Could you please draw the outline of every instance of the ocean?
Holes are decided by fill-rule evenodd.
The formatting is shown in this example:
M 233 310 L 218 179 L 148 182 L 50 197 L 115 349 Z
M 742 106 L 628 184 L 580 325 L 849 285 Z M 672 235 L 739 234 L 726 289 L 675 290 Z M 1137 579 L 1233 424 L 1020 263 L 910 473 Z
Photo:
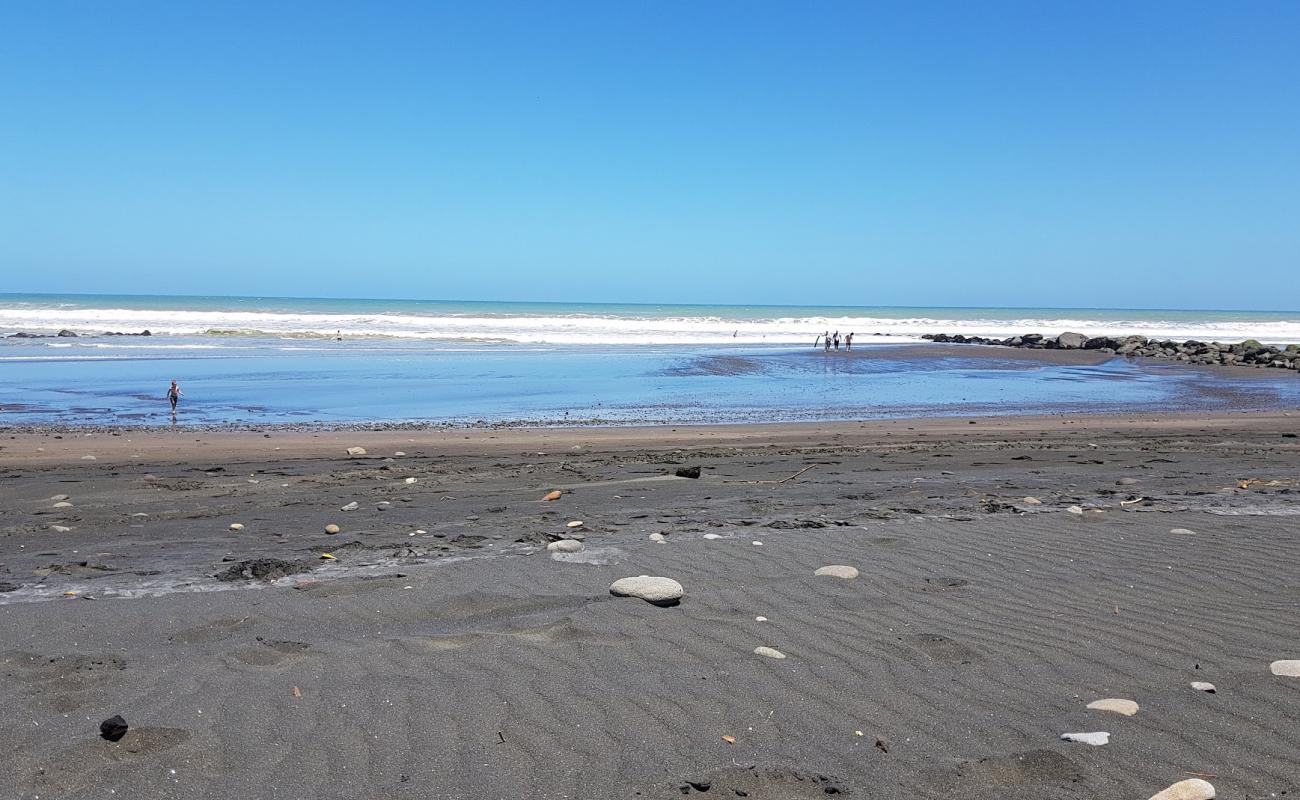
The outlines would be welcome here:
M 1117 358 L 1097 366 L 1064 366 L 1015 358 L 961 357 L 936 346 L 911 347 L 926 333 L 1002 336 L 1024 333 L 1136 334 L 1181 340 L 1300 342 L 1300 312 L 1170 311 L 1155 310 L 566 304 L 216 297 L 9 295 L 0 298 L 0 425 L 156 425 L 170 422 L 163 397 L 170 379 L 182 383 L 180 425 L 427 423 L 472 424 L 675 424 L 845 419 L 961 414 L 1058 413 L 1180 409 L 1223 410 L 1298 406 L 1297 375 L 1289 371 L 1223 370 L 1144 365 Z M 812 345 L 826 331 L 855 332 L 855 355 L 823 353 Z M 19 331 L 49 338 L 10 338 Z

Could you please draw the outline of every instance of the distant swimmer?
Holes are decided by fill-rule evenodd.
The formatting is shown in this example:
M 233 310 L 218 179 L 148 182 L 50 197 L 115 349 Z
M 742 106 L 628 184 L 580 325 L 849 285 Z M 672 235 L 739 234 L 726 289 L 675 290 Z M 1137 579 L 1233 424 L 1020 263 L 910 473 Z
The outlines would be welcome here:
M 172 380 L 170 387 L 167 393 L 167 397 L 170 403 L 173 421 L 176 417 L 176 412 L 178 401 L 182 394 L 180 389 L 176 380 Z

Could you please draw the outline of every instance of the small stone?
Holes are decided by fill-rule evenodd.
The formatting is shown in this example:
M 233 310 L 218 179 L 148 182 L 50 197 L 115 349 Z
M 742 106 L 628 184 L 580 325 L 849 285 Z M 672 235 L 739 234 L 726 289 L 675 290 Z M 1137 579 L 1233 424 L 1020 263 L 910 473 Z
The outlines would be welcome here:
M 1213 800 L 1217 794 L 1213 785 L 1204 780 L 1197 778 L 1180 781 L 1153 795 L 1149 800 Z
M 1110 732 L 1088 732 L 1086 733 L 1065 733 L 1060 736 L 1060 740 L 1097 746 L 1108 745 Z
M 1068 513 L 1081 516 L 1083 513 L 1083 508 L 1077 505 L 1072 505 L 1066 509 Z
M 112 742 L 116 742 L 122 739 L 127 733 L 129 726 L 125 719 L 119 715 L 115 716 L 105 720 L 100 724 L 100 735 L 105 739 Z
M 649 534 L 649 540 L 658 543 L 667 543 L 667 538 L 664 534 L 657 532 Z
M 353 501 L 340 508 L 343 512 L 352 511 L 356 510 L 359 506 L 358 502 Z
M 722 538 L 721 535 L 714 533 L 705 533 L 702 538 L 709 540 L 714 540 Z
M 763 542 L 755 540 L 750 543 L 754 546 L 763 546 Z
M 1191 688 L 1208 693 L 1214 693 L 1217 691 L 1215 685 L 1208 682 L 1198 681 L 1194 681 L 1190 683 Z
M 580 520 L 575 520 L 567 523 L 566 527 L 571 529 L 583 527 L 584 522 Z
M 73 529 L 71 527 L 59 525 L 55 524 L 56 525 L 50 525 L 49 529 L 55 532 L 62 533 L 69 532 Z
M 582 551 L 585 545 L 580 541 L 569 539 L 565 539 L 552 542 L 547 545 L 547 550 L 553 552 L 570 553 Z
M 52 502 L 65 501 L 69 499 L 69 495 L 65 494 L 56 494 L 47 499 Z
M 1127 486 L 1136 485 L 1140 483 L 1140 480 L 1132 477 L 1123 477 L 1116 481 L 1116 485 Z
M 96 460 L 96 457 L 92 455 L 85 455 L 81 457 L 81 460 L 90 461 Z
M 228 526 L 231 531 L 240 531 L 244 530 L 244 525 L 240 523 L 233 523 Z
M 1171 534 L 1184 535 L 1193 535 L 1196 533 L 1190 529 L 1182 528 L 1173 528 L 1169 530 Z
M 670 578 L 664 577 L 643 575 L 634 577 L 627 577 L 615 581 L 609 588 L 611 594 L 622 597 L 637 597 L 655 605 L 667 606 L 676 605 L 684 595 L 684 589 L 680 583 Z
M 395 457 L 403 457 L 407 454 L 403 451 L 395 451 L 394 454 Z
M 678 468 L 674 473 L 676 477 L 692 479 L 696 479 L 700 478 L 701 472 L 701 467 L 696 466 Z
M 325 533 L 332 535 L 338 534 L 341 532 L 341 528 L 337 524 L 329 523 L 324 528 Z
M 754 618 L 756 622 L 767 622 L 768 620 L 769 619 L 764 616 L 757 616 Z
M 68 508 L 73 506 L 73 504 L 67 501 L 61 501 L 53 504 L 52 508 Z
M 346 451 L 349 456 L 362 456 L 367 455 L 367 451 L 362 447 L 349 447 Z
M 835 577 L 847 580 L 856 578 L 859 574 L 859 570 L 854 567 L 845 565 L 828 565 L 820 568 L 815 571 L 815 576 L 826 576 Z
M 408 477 L 404 479 L 404 483 L 409 485 L 417 482 L 417 477 Z
M 777 649 L 765 646 L 758 646 L 753 652 L 758 655 L 779 660 L 787 658 L 786 655 Z
M 1300 660 L 1279 660 L 1271 663 L 1270 668 L 1271 673 L 1276 676 L 1289 677 L 1300 677 Z
M 1027 496 L 1022 499 L 1022 503 L 1030 505 L 1038 505 L 1043 504 L 1041 500 L 1035 497 L 1031 496 Z
M 557 491 L 552 491 L 543 496 L 542 500 L 547 502 L 554 501 L 560 499 L 563 495 L 562 491 L 555 490 Z
M 1131 700 L 1125 699 L 1108 698 L 1091 702 L 1086 707 L 1089 709 L 1111 712 L 1129 716 L 1135 715 L 1138 711 L 1139 707 L 1137 703 Z

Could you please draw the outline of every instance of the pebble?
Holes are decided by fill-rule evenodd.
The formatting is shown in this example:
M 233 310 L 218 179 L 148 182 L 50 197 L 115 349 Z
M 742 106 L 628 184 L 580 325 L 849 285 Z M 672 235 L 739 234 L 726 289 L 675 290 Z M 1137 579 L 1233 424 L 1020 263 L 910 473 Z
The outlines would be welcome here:
M 584 549 L 584 544 L 580 541 L 568 539 L 551 542 L 547 546 L 547 550 L 553 552 L 569 553 L 578 552 Z
M 413 477 L 408 477 L 404 479 L 404 483 L 409 485 L 417 483 L 417 478 Z
M 556 490 L 548 493 L 542 497 L 542 501 L 554 501 L 560 499 L 564 494 L 560 491 Z
M 566 528 L 579 528 L 583 526 L 584 522 L 580 520 L 574 520 L 567 523 Z
M 240 523 L 233 523 L 229 525 L 229 529 L 233 531 L 241 531 L 244 529 L 244 525 Z
M 1152 796 L 1149 800 L 1213 800 L 1217 794 L 1213 785 L 1203 779 L 1195 778 L 1177 782 Z
M 763 542 L 755 540 L 750 543 L 754 546 L 763 546 Z
M 57 494 L 51 497 L 47 500 L 54 502 L 64 501 L 69 499 L 69 495 L 65 494 Z
M 340 509 L 343 511 L 352 511 L 356 510 L 359 506 L 358 502 L 354 501 L 347 504 Z
M 1101 746 L 1109 743 L 1109 732 L 1093 732 L 1067 733 L 1061 734 L 1060 739 L 1064 741 L 1086 744 L 1096 746 Z
M 403 457 L 407 454 L 403 451 L 395 451 L 394 454 L 395 457 Z
M 85 455 L 81 457 L 81 460 L 92 461 L 96 460 L 96 457 L 92 455 Z
M 1116 485 L 1126 486 L 1135 485 L 1141 482 L 1140 480 L 1135 478 L 1129 477 L 1123 477 L 1116 481 Z
M 769 619 L 764 616 L 757 616 L 754 618 L 756 622 L 767 622 L 768 620 Z
M 1173 528 L 1169 530 L 1171 534 L 1186 535 L 1194 535 L 1195 532 L 1189 529 L 1183 528 Z
M 1030 505 L 1038 505 L 1043 504 L 1041 500 L 1035 497 L 1031 496 L 1027 496 L 1022 499 L 1022 503 Z
M 714 533 L 708 533 L 703 535 L 702 539 L 703 538 L 707 540 L 714 540 L 722 538 L 721 535 Z
M 767 646 L 758 646 L 753 652 L 758 655 L 775 659 L 784 659 L 788 657 L 785 654 L 778 650 Z
M 820 568 L 815 571 L 815 576 L 828 576 L 835 577 L 847 580 L 856 578 L 859 574 L 859 570 L 854 567 L 845 565 L 828 565 Z
M 59 525 L 50 525 L 49 529 L 55 532 L 62 533 L 69 532 L 73 529 L 70 527 Z
M 1131 700 L 1125 699 L 1108 698 L 1091 702 L 1086 707 L 1089 709 L 1111 712 L 1129 716 L 1135 715 L 1138 711 L 1139 707 L 1137 703 Z
M 349 447 L 346 451 L 349 456 L 362 456 L 367 455 L 367 451 L 362 447 Z
M 73 505 L 72 503 L 65 501 L 59 501 L 61 502 L 54 503 L 52 507 L 55 508 L 63 508 L 72 507 Z
M 1214 693 L 1217 691 L 1215 685 L 1208 682 L 1198 681 L 1194 681 L 1190 683 L 1191 688 L 1204 692 L 1210 693 Z
M 1300 677 L 1300 660 L 1280 660 L 1270 663 L 1270 670 L 1273 675 L 1287 677 Z
M 636 597 L 657 605 L 672 605 L 677 603 L 684 594 L 684 589 L 680 583 L 668 577 L 642 575 L 634 577 L 626 577 L 615 581 L 609 588 L 611 594 L 622 597 Z
M 341 528 L 337 524 L 329 523 L 324 528 L 325 533 L 332 535 L 341 533 Z
M 667 537 L 661 533 L 656 532 L 649 535 L 649 540 L 658 543 L 667 543 Z
M 1083 511 L 1082 507 L 1076 505 L 1072 505 L 1066 509 L 1068 513 L 1076 515 L 1082 515 Z

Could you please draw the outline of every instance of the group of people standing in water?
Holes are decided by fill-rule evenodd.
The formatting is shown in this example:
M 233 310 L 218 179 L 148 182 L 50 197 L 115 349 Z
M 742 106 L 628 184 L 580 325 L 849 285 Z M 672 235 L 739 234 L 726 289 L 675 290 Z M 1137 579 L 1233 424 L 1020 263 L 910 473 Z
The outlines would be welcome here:
M 851 332 L 847 334 L 842 338 L 840 333 L 837 329 L 833 334 L 828 331 L 818 337 L 814 344 L 814 348 L 820 343 L 824 343 L 824 351 L 829 352 L 833 346 L 836 351 L 841 350 L 841 342 L 843 342 L 845 350 L 851 350 L 853 339 L 855 334 Z

